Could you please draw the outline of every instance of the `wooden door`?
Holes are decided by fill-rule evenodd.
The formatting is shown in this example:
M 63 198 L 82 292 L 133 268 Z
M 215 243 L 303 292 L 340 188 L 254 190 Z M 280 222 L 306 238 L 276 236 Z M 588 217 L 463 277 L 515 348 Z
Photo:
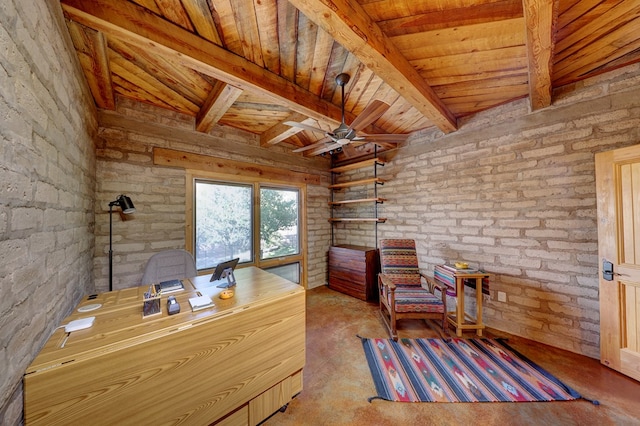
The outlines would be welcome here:
M 600 330 L 601 363 L 637 380 L 640 380 L 640 145 L 630 147 L 601 153 L 595 155 L 596 174 L 599 252 Z

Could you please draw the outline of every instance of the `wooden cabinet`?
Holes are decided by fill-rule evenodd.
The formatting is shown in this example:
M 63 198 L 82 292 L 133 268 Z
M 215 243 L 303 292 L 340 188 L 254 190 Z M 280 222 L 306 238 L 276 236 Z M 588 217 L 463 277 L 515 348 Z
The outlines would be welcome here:
M 379 263 L 378 250 L 374 248 L 350 245 L 338 245 L 330 247 L 329 256 L 329 287 L 333 289 L 365 301 L 373 301 L 377 300 L 377 275 L 380 269 Z

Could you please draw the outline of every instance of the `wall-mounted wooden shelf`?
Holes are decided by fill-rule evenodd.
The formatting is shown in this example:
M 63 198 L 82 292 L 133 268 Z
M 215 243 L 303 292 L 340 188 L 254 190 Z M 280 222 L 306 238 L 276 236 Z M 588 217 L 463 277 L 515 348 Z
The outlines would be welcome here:
M 331 222 L 373 222 L 382 223 L 386 221 L 388 219 L 384 218 L 329 218 L 330 223 Z
M 378 157 L 358 162 L 342 166 L 335 167 L 330 169 L 330 172 L 339 173 L 347 171 L 359 169 L 367 166 L 376 165 L 382 165 L 386 162 Z
M 387 200 L 385 199 L 380 197 L 376 197 L 374 198 L 352 199 L 348 200 L 336 201 L 331 201 L 327 204 L 332 205 L 340 205 L 356 203 L 373 202 L 382 203 Z
M 337 189 L 349 187 L 354 186 L 372 184 L 370 183 L 382 184 L 386 181 L 385 180 L 375 177 L 377 178 L 370 178 L 356 181 L 340 183 L 338 184 L 329 185 L 330 190 L 331 189 Z

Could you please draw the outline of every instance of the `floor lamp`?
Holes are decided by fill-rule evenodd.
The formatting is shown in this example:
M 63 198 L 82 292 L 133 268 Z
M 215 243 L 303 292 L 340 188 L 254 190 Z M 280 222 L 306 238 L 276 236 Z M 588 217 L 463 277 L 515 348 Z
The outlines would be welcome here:
M 129 214 L 135 212 L 135 208 L 134 205 L 129 197 L 124 195 L 119 195 L 116 200 L 109 203 L 109 216 L 110 220 L 109 233 L 109 291 L 113 291 L 113 262 L 112 239 L 112 212 L 113 206 L 119 206 L 124 214 Z

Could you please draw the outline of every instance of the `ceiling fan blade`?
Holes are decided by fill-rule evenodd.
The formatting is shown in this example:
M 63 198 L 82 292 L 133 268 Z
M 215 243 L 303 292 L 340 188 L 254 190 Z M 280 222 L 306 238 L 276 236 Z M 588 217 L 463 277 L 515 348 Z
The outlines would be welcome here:
M 308 151 L 308 150 L 322 147 L 326 146 L 326 143 L 334 141 L 329 137 L 322 139 L 315 143 L 293 150 L 292 152 L 301 152 Z
M 328 132 L 319 128 L 302 123 L 290 121 L 287 121 L 283 123 L 283 124 L 304 129 L 309 131 L 314 132 L 325 134 Z
M 366 127 L 375 121 L 379 118 L 389 109 L 389 105 L 379 100 L 374 100 L 369 103 L 365 109 L 354 119 L 349 128 L 349 130 L 359 130 Z
M 311 156 L 313 155 L 317 155 L 337 149 L 343 146 L 337 143 L 333 143 L 333 144 L 326 145 L 325 147 L 319 148 L 309 152 L 305 155 Z

